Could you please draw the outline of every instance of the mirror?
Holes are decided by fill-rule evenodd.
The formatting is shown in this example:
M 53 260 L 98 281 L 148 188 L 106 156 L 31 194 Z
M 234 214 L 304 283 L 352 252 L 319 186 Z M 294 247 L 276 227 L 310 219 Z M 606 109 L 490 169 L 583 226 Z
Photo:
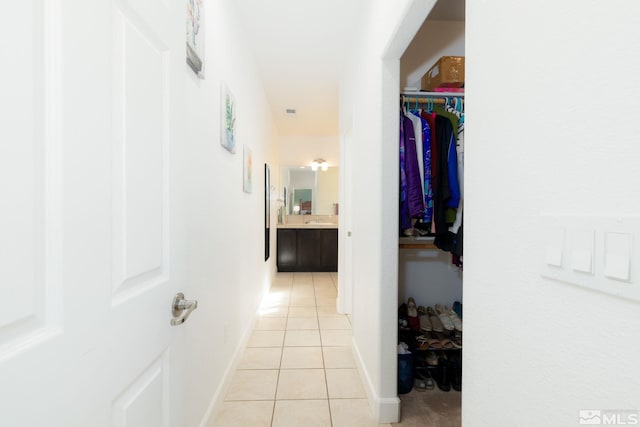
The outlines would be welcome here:
M 303 215 L 307 214 L 320 215 L 338 215 L 339 188 L 339 167 L 329 167 L 327 171 L 318 170 L 313 172 L 309 166 L 282 166 L 280 173 L 280 186 L 279 193 L 284 202 L 283 206 L 285 215 Z

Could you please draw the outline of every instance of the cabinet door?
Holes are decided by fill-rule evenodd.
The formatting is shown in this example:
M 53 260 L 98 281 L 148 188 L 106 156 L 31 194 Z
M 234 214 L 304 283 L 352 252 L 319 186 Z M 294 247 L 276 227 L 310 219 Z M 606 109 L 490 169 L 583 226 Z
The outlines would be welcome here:
M 295 271 L 296 263 L 297 230 L 293 229 L 277 229 L 277 265 L 278 271 Z
M 326 229 L 321 231 L 321 271 L 337 271 L 338 267 L 338 229 Z
M 297 250 L 298 261 L 297 265 L 298 271 L 305 271 L 309 272 L 316 271 L 320 271 L 321 259 L 320 230 L 314 229 L 298 229 Z

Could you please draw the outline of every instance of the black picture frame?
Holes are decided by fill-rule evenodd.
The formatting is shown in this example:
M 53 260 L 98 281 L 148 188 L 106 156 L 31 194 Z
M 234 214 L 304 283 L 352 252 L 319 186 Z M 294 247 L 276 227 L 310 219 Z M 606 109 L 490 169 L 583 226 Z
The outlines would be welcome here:
M 264 166 L 265 182 L 265 247 L 265 262 L 269 259 L 270 255 L 270 168 L 266 162 Z

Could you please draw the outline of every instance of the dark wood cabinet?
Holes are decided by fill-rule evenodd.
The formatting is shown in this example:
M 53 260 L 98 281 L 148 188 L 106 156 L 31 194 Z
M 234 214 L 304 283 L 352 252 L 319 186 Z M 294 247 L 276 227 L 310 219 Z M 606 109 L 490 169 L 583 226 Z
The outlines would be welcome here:
M 279 228 L 277 232 L 277 267 L 279 272 L 328 272 L 337 271 L 338 259 L 338 229 L 292 229 Z

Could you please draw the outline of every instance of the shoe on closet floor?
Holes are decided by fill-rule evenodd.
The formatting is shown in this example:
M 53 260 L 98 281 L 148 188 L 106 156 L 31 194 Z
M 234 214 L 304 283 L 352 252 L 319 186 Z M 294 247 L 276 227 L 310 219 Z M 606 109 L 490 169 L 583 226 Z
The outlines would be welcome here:
M 448 359 L 451 387 L 456 391 L 460 392 L 462 387 L 462 362 L 458 355 L 450 355 Z
M 429 370 L 425 369 L 416 369 L 414 375 L 414 388 L 418 391 L 432 390 L 436 387 L 434 381 L 431 377 Z
M 449 315 L 445 312 L 443 307 L 439 304 L 435 304 L 435 310 L 439 318 L 440 319 L 445 330 L 450 331 L 454 330 L 455 328 L 454 324 Z
M 419 320 L 417 307 L 414 298 L 410 297 L 407 303 L 407 308 L 408 324 L 410 329 L 415 331 L 420 330 L 420 320 Z
M 438 316 L 433 308 L 429 306 L 428 308 L 427 306 L 427 315 L 432 327 L 433 332 L 443 332 L 444 328 L 442 323 Z
M 437 366 L 438 364 L 438 357 L 434 351 L 428 351 L 426 358 L 426 361 L 427 365 L 433 366 Z
M 455 301 L 452 308 L 454 312 L 458 315 L 459 318 L 462 319 L 462 303 L 459 301 Z
M 456 331 L 462 331 L 462 322 L 461 320 L 455 312 L 451 308 L 446 305 L 443 308 L 444 312 L 448 315 L 453 323 L 454 327 Z
M 450 381 L 450 370 L 449 365 L 446 358 L 438 358 L 438 365 L 436 369 L 434 369 L 432 376 L 436 383 L 439 389 L 445 392 L 449 392 L 451 388 Z
M 428 332 L 432 331 L 432 326 L 427 314 L 427 312 L 424 306 L 419 306 L 417 310 L 418 312 L 419 321 L 420 325 L 420 330 L 424 332 Z

